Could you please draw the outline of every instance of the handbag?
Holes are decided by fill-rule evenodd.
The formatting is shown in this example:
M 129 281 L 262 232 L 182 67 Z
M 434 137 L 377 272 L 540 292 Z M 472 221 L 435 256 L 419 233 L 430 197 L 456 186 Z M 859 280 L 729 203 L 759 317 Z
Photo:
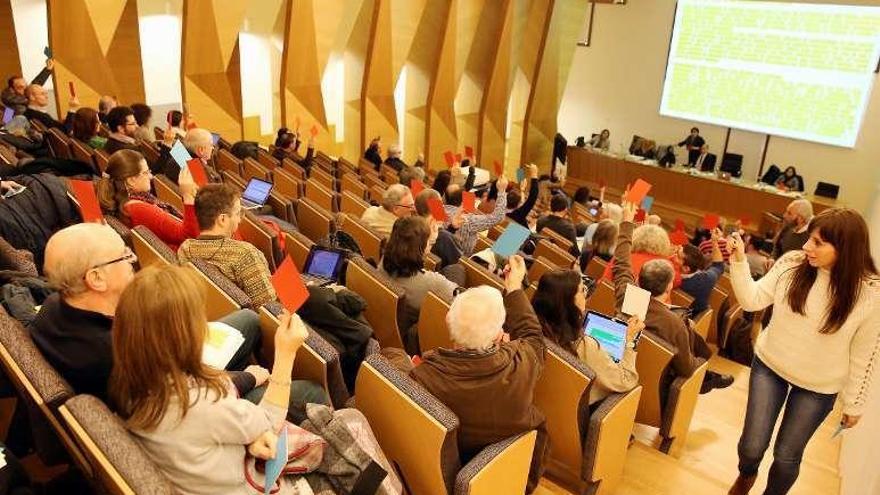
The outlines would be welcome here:
M 274 486 L 268 492 L 272 494 L 278 493 L 281 488 L 281 478 L 286 475 L 302 475 L 313 471 L 318 468 L 322 461 L 327 442 L 319 436 L 294 424 L 285 421 L 283 428 L 287 428 L 287 462 Z M 244 461 L 245 478 L 249 486 L 260 494 L 266 493 L 265 486 L 265 461 L 246 454 Z

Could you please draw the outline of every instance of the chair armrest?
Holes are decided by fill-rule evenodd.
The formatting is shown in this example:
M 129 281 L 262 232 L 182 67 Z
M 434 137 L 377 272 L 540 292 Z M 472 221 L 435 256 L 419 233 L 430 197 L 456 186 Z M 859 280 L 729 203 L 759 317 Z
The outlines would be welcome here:
M 591 414 L 584 444 L 584 452 L 581 478 L 587 480 L 609 482 L 622 476 L 626 454 L 629 444 L 641 395 L 642 387 L 638 386 L 629 392 L 611 394 L 602 401 Z
M 491 491 L 497 493 L 524 493 L 530 468 L 537 432 L 529 431 L 490 445 L 484 448 L 460 470 L 455 479 L 454 495 L 466 495 L 478 491 L 475 486 L 491 487 Z

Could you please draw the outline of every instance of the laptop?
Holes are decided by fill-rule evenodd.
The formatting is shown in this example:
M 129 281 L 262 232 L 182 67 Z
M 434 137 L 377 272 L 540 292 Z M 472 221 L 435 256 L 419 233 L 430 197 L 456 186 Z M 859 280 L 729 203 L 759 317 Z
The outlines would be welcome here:
M 244 209 L 257 209 L 264 206 L 270 195 L 273 185 L 272 183 L 256 178 L 251 178 L 241 196 L 241 204 Z
M 3 125 L 7 124 L 14 118 L 15 114 L 14 109 L 10 107 L 6 107 L 3 114 L 2 121 Z
M 305 264 L 304 270 L 300 277 L 307 286 L 324 286 L 337 282 L 342 268 L 345 256 L 342 250 L 314 245 L 310 249 Z
M 622 359 L 626 345 L 627 323 L 617 319 L 609 317 L 593 311 L 588 311 L 584 321 L 583 327 L 585 335 L 589 336 L 595 339 L 603 350 L 608 353 L 612 360 L 618 362 Z

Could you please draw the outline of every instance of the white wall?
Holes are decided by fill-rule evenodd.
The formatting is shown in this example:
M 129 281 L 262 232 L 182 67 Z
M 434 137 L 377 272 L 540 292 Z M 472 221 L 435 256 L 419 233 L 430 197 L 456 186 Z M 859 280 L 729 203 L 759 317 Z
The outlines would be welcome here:
M 167 0 L 163 2 L 152 0 L 138 0 L 138 7 L 140 42 L 146 104 L 154 107 L 171 106 L 178 109 L 182 100 L 180 75 L 181 71 L 181 30 L 182 0 Z M 164 116 L 158 116 L 157 120 L 162 121 Z
M 45 67 L 45 57 L 43 53 L 44 49 L 48 44 L 48 24 L 46 4 L 45 0 L 11 0 L 17 42 L 22 70 L 23 77 L 29 82 Z M 51 76 L 43 86 L 48 90 L 50 100 L 47 110 L 50 114 L 55 115 L 56 109 L 54 98 L 54 82 Z
M 596 5 L 591 47 L 578 47 L 558 118 L 560 132 L 571 142 L 579 135 L 587 136 L 603 128 L 611 130 L 613 150 L 621 144 L 628 146 L 633 134 L 652 137 L 660 144 L 679 142 L 693 125 L 698 126 L 713 151 L 720 153 L 723 147 L 726 128 L 659 116 L 659 108 L 676 0 L 632 0 L 626 5 Z M 770 138 L 765 167 L 775 163 L 781 166 L 794 165 L 805 179 L 807 191 L 812 192 L 818 180 L 841 185 L 841 200 L 849 206 L 864 212 L 871 201 L 880 172 L 880 85 L 876 83 L 856 147 L 849 149 L 777 137 Z M 765 135 L 733 129 L 727 151 L 744 154 L 743 177 L 753 178 L 757 176 Z M 845 0 L 847 4 L 878 5 L 876 0 Z M 821 0 L 812 3 L 836 3 L 832 0 Z

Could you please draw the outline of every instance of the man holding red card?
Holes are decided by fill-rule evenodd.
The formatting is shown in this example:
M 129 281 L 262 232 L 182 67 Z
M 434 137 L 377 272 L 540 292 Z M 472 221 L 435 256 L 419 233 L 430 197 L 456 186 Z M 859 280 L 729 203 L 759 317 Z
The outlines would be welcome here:
M 505 218 L 507 202 L 507 191 L 508 179 L 504 176 L 500 176 L 496 182 L 498 194 L 495 206 L 491 213 L 484 214 L 476 212 L 467 211 L 464 204 L 465 190 L 456 184 L 450 185 L 447 189 L 446 195 L 447 201 L 446 212 L 449 217 L 456 215 L 461 209 L 464 213 L 462 224 L 455 234 L 465 256 L 473 255 L 473 250 L 479 233 L 489 229 L 500 222 Z
M 369 227 L 377 233 L 386 237 L 390 235 L 395 221 L 399 218 L 410 216 L 414 211 L 414 200 L 409 188 L 401 184 L 395 184 L 388 187 L 383 194 L 382 203 L 378 206 L 372 206 L 366 209 L 362 215 L 361 220 L 365 222 Z

